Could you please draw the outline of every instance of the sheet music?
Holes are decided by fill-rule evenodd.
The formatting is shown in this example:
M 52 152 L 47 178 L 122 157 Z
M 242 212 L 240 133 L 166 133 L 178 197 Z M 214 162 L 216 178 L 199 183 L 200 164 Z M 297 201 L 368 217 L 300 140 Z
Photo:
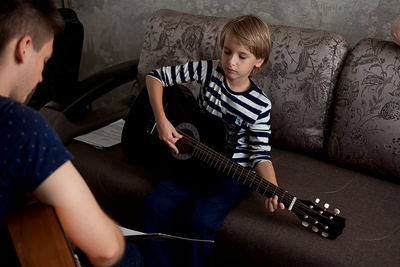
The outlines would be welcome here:
M 122 132 L 125 122 L 124 118 L 114 122 L 110 124 L 91 132 L 90 133 L 75 137 L 74 139 L 88 144 L 100 149 L 104 149 L 121 143 Z

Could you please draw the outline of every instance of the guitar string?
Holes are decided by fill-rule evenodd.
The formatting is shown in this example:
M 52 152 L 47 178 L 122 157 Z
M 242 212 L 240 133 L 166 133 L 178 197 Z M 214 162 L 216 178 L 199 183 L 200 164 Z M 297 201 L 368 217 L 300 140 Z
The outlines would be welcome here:
M 201 152 L 212 154 L 214 159 L 218 160 L 223 163 L 224 162 L 230 164 L 232 169 L 232 164 L 230 160 L 226 157 L 218 153 L 204 145 L 198 140 L 182 131 L 178 130 L 183 136 L 185 140 L 189 142 L 192 147 L 196 150 L 196 148 Z M 307 215 L 302 209 L 306 209 L 318 215 L 318 216 L 322 216 L 322 214 L 319 214 L 308 206 L 301 202 L 298 203 L 296 202 L 293 207 L 292 211 L 297 211 L 301 215 Z M 274 192 L 268 192 L 272 195 L 276 194 L 276 188 L 283 194 L 283 199 L 289 202 L 293 199 L 288 197 L 290 196 L 287 196 L 288 192 L 283 190 L 276 186 L 272 184 L 275 188 Z M 267 191 L 271 183 L 260 177 L 261 178 L 261 182 L 258 187 L 259 188 L 260 186 Z M 308 214 L 314 221 L 314 223 L 317 222 L 322 226 L 326 226 L 316 220 L 311 214 Z M 251 172 L 242 166 L 238 164 L 241 168 L 244 168 L 247 172 Z M 256 179 L 255 173 L 253 173 L 253 181 L 255 177 Z M 232 176 L 233 178 L 236 173 L 236 169 Z M 242 170 L 241 174 L 244 171 Z M 198 158 L 201 160 L 203 159 Z M 206 157 L 207 159 L 207 154 Z M 261 185 L 262 182 L 262 187 Z

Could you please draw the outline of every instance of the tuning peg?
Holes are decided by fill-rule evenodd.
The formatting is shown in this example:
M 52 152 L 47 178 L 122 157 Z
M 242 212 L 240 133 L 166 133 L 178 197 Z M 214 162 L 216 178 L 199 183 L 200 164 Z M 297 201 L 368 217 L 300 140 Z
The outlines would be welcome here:
M 315 226 L 313 226 L 312 229 L 314 232 L 318 232 L 320 230 Z
M 333 211 L 335 215 L 339 215 L 340 214 L 340 210 L 336 208 L 333 210 Z
M 324 206 L 325 209 L 328 209 L 330 205 L 327 203 L 325 203 Z
M 316 197 L 315 202 L 317 205 L 320 201 L 320 199 L 318 198 L 317 199 Z
M 325 238 L 326 238 L 330 235 L 326 232 L 322 232 L 321 235 L 322 236 Z
M 302 221 L 302 225 L 305 227 L 308 227 L 309 225 L 309 223 L 305 221 Z

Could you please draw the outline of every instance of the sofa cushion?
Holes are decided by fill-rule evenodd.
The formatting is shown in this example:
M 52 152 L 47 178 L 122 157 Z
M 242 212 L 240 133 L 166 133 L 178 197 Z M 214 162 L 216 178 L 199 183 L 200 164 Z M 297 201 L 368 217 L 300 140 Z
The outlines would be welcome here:
M 308 156 L 303 153 L 294 152 L 275 148 L 272 152 L 275 159 L 274 164 L 280 186 L 299 198 L 313 201 L 317 197 L 321 199 L 320 207 L 326 202 L 330 204 L 329 211 L 337 207 L 341 211 L 340 215 L 346 219 L 346 226 L 341 235 L 334 240 L 325 239 L 308 228 L 304 228 L 296 216 L 286 210 L 269 213 L 263 207 L 264 199 L 259 194 L 253 193 L 230 212 L 217 233 L 211 266 L 331 266 L 377 266 L 398 266 L 400 262 L 400 255 L 397 250 L 400 238 L 400 212 L 398 205 L 400 198 L 399 192 L 400 186 L 357 171 L 340 167 L 327 161 Z
M 272 138 L 272 143 L 315 152 L 322 152 L 328 131 L 328 114 L 330 110 L 333 90 L 348 50 L 348 45 L 342 36 L 325 31 L 270 25 L 272 45 L 272 51 L 268 63 L 262 69 L 261 73 L 253 78 L 264 91 L 272 102 L 271 120 Z M 214 17 L 188 14 L 170 10 L 159 10 L 152 15 L 147 24 L 143 47 L 141 51 L 138 72 L 139 88 L 144 87 L 144 78 L 146 74 L 155 68 L 167 65 L 181 64 L 190 60 L 211 59 L 220 58 L 219 35 L 228 18 Z M 195 85 L 189 85 L 193 94 L 197 96 L 199 88 Z
M 329 143 L 329 152 L 331 159 L 354 166 L 370 170 L 388 176 L 400 178 L 400 47 L 391 42 L 372 39 L 366 39 L 359 42 L 349 56 L 340 78 L 338 85 L 335 105 L 333 127 Z

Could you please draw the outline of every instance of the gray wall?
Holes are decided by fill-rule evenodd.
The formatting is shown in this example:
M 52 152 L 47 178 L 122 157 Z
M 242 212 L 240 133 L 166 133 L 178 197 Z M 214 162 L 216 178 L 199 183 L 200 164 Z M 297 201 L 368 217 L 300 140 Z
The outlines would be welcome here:
M 400 5 L 399 0 L 253 0 L 198 0 L 194 1 L 186 0 L 71 0 L 71 6 L 77 13 L 85 28 L 85 39 L 81 65 L 81 77 L 84 77 L 107 66 L 129 59 L 138 58 L 144 34 L 144 26 L 151 13 L 159 9 L 165 8 L 197 14 L 231 17 L 247 13 L 253 13 L 260 16 L 269 24 L 278 24 L 328 30 L 342 34 L 348 40 L 351 45 L 355 45 L 361 38 L 372 37 L 390 40 L 390 25 L 400 13 Z

